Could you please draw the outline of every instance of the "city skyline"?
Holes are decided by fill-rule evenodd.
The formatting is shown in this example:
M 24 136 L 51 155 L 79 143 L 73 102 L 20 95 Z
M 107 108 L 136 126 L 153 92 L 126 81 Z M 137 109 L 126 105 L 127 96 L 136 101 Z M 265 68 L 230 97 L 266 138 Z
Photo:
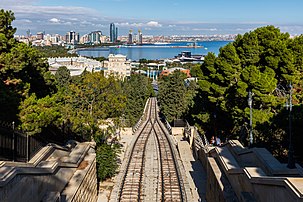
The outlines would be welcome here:
M 119 29 L 119 35 L 126 35 L 130 29 L 136 30 L 139 29 L 145 34 L 150 35 L 191 35 L 235 34 L 247 32 L 261 26 L 269 25 L 273 25 L 280 28 L 282 32 L 288 32 L 292 35 L 303 34 L 303 14 L 300 10 L 303 5 L 303 1 L 297 0 L 288 1 L 278 0 L 257 0 L 248 2 L 237 0 L 226 1 L 222 0 L 212 1 L 191 0 L 186 2 L 178 0 L 171 0 L 161 1 L 157 0 L 151 1 L 127 0 L 104 0 L 85 2 L 78 0 L 54 1 L 38 0 L 14 0 L 14 4 L 9 0 L 1 0 L 2 8 L 8 10 L 12 10 L 15 14 L 16 19 L 13 23 L 13 26 L 17 27 L 17 34 L 22 35 L 26 35 L 26 30 L 31 30 L 32 34 L 42 31 L 53 34 L 56 33 L 63 34 L 70 30 L 74 30 L 82 35 L 95 30 L 101 30 L 105 35 L 109 35 L 109 24 L 113 22 Z

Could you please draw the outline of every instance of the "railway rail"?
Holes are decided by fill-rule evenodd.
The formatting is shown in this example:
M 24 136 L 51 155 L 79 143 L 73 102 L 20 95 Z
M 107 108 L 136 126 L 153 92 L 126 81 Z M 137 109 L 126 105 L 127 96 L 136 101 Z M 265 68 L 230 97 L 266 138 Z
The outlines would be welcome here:
M 158 114 L 158 110 L 156 98 L 150 98 L 148 102 L 148 106 L 145 112 L 145 120 L 138 128 L 135 134 L 135 138 L 126 156 L 126 161 L 122 165 L 119 176 L 119 181 L 114 189 L 111 197 L 111 201 L 131 202 L 138 201 L 166 201 L 183 202 L 188 201 L 184 184 L 184 180 L 181 174 L 180 167 L 181 166 L 176 157 L 177 154 L 170 139 L 168 131 L 160 120 Z

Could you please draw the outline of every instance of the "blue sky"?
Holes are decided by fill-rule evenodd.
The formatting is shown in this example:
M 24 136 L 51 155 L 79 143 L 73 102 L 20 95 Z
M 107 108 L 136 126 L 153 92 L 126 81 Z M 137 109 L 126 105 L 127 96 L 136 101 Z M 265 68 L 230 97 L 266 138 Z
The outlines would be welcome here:
M 284 32 L 288 32 L 291 34 L 303 34 L 303 0 L 297 0 L 218 0 L 152 0 L 148 1 L 144 0 L 60 0 L 0 0 L 0 7 L 6 9 L 10 9 L 15 12 L 16 20 L 13 25 L 18 29 L 17 34 L 25 34 L 26 30 L 30 29 L 33 34 L 39 31 L 44 31 L 52 34 L 56 33 L 63 34 L 71 30 L 84 34 L 94 30 L 101 30 L 104 34 L 108 35 L 110 22 L 114 22 L 119 28 L 120 35 L 126 35 L 129 29 L 136 30 L 140 28 L 145 35 L 191 35 L 198 34 L 202 35 L 225 34 L 232 34 L 243 33 L 264 25 L 274 25 L 280 28 Z

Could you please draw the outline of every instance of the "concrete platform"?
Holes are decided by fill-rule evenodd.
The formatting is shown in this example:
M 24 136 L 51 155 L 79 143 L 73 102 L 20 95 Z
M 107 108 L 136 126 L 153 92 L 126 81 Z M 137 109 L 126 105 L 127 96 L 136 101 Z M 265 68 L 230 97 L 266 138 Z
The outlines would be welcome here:
M 182 163 L 186 172 L 188 183 L 189 183 L 192 194 L 194 200 L 192 201 L 205 201 L 206 191 L 206 173 L 200 161 L 194 159 L 193 155 L 188 142 L 183 140 L 183 135 L 179 134 L 178 134 L 174 136 L 174 137 L 177 143 Z
M 110 198 L 111 192 L 116 181 L 117 181 L 116 177 L 118 176 L 116 176 L 110 180 L 106 181 L 100 183 L 98 197 L 98 202 L 108 202 Z M 123 162 L 125 153 L 132 140 L 134 136 L 133 133 L 132 128 L 124 128 L 121 132 L 121 140 L 118 141 L 123 145 L 123 146 L 119 155 L 120 162 Z

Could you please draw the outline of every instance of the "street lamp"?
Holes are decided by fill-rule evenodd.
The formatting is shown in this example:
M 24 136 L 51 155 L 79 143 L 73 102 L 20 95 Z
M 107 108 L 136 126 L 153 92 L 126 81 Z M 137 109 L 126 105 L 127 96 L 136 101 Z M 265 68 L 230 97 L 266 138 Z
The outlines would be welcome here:
M 295 166 L 294 154 L 294 150 L 292 142 L 292 85 L 290 82 L 289 87 L 289 95 L 286 101 L 286 107 L 288 111 L 289 109 L 289 145 L 288 158 L 288 162 L 287 167 L 291 169 L 297 168 Z
M 252 147 L 253 143 L 253 139 L 252 128 L 253 130 L 252 125 L 252 94 L 251 90 L 249 90 L 248 97 L 248 105 L 250 109 L 250 124 L 249 139 L 249 147 Z
M 13 134 L 12 145 L 13 157 L 13 161 L 15 161 L 15 123 L 13 120 L 12 125 Z

